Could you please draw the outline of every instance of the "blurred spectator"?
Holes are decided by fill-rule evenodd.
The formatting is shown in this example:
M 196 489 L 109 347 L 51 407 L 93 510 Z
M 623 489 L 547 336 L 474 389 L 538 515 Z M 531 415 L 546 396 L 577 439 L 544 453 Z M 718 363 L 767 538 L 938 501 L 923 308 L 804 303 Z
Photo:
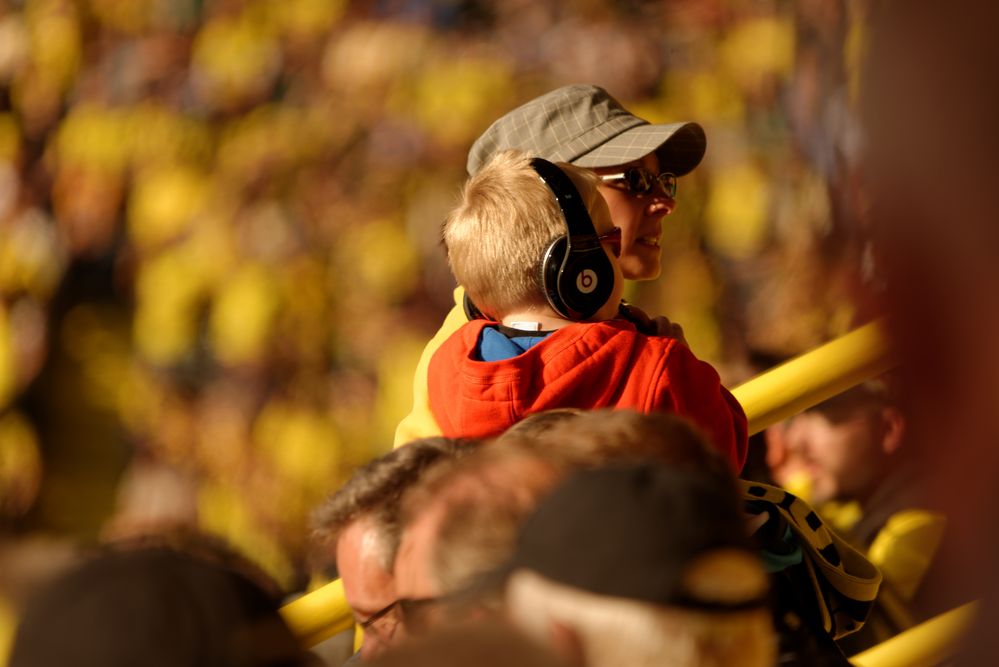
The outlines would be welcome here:
M 366 661 L 378 654 L 393 642 L 398 620 L 396 605 L 397 597 L 393 567 L 401 537 L 400 500 L 409 488 L 421 482 L 421 477 L 436 466 L 452 461 L 461 452 L 472 447 L 473 443 L 442 438 L 430 438 L 411 442 L 367 464 L 358 470 L 349 481 L 313 513 L 313 538 L 321 561 L 333 563 L 343 583 L 345 596 L 357 622 L 364 630 L 364 640 L 359 652 Z
M 10 665 L 24 667 L 60 664 L 105 666 L 146 665 L 294 666 L 314 664 L 297 643 L 279 615 L 277 600 L 246 576 L 219 561 L 164 548 L 137 548 L 102 554 L 57 579 L 30 604 L 23 617 L 13 646 Z
M 76 563 L 80 555 L 77 546 L 68 540 L 39 535 L 25 536 L 0 532 L 0 657 L 6 662 L 16 632 L 18 619 L 27 602 L 38 589 Z
M 674 416 L 662 414 L 645 415 L 631 411 L 563 412 L 524 420 L 499 439 L 485 445 L 452 466 L 436 468 L 408 492 L 403 501 L 405 528 L 395 564 L 396 593 L 406 633 L 420 633 L 455 620 L 489 616 L 499 612 L 501 573 L 509 557 L 522 522 L 548 490 L 574 468 L 598 466 L 608 460 L 664 460 L 681 469 L 711 475 L 732 494 L 736 490 L 725 460 L 706 445 L 704 440 L 688 423 Z M 554 417 L 558 420 L 539 432 L 533 427 Z
M 790 488 L 801 485 L 814 505 L 881 570 L 883 577 L 878 606 L 861 633 L 846 640 L 847 653 L 855 653 L 893 635 L 934 614 L 926 610 L 919 594 L 922 582 L 929 571 L 944 536 L 944 516 L 927 510 L 924 490 L 926 481 L 907 446 L 906 421 L 885 380 L 868 381 L 770 429 L 768 443 L 777 480 Z
M 514 446 L 498 446 L 493 442 L 447 469 L 441 469 L 413 488 L 404 499 L 405 528 L 395 564 L 396 588 L 407 633 L 423 632 L 448 620 L 484 616 L 498 612 L 501 599 L 501 581 L 493 576 L 509 557 L 523 518 L 532 511 L 537 502 L 562 477 L 562 470 L 555 460 Z
M 461 618 L 489 615 L 498 607 L 495 586 L 512 544 L 511 533 L 542 494 L 505 488 L 517 479 L 530 480 L 529 486 L 544 491 L 553 473 L 558 480 L 570 471 L 614 464 L 658 463 L 676 471 L 711 479 L 714 486 L 741 497 L 748 524 L 739 529 L 751 533 L 775 588 L 773 615 L 778 632 L 781 664 L 812 665 L 846 665 L 846 660 L 832 639 L 853 632 L 863 624 L 881 579 L 875 568 L 825 527 L 806 504 L 775 487 L 741 482 L 738 488 L 725 461 L 705 443 L 702 435 L 686 421 L 674 415 L 615 410 L 532 416 L 436 480 L 433 474 L 405 500 L 416 512 L 397 560 L 398 591 L 407 628 L 419 631 Z
M 767 578 L 748 542 L 738 500 L 731 488 L 709 477 L 650 464 L 588 470 L 570 478 L 538 506 L 523 528 L 512 561 L 515 568 L 507 587 L 508 612 L 518 625 L 566 656 L 588 665 L 752 665 L 762 667 L 774 664 L 776 642 L 767 607 Z
M 905 434 L 905 420 L 883 381 L 870 381 L 830 399 L 770 429 L 768 433 L 768 458 L 776 481 L 790 490 L 801 486 L 801 495 L 818 506 L 833 501 L 860 501 L 863 505 L 875 494 L 888 475 L 897 476 L 912 475 L 898 468 L 904 457 L 901 452 Z M 867 547 L 873 535 L 869 527 L 857 542 Z M 874 527 L 874 533 L 884 522 L 884 518 Z
M 773 584 L 773 617 L 779 636 L 780 664 L 813 665 L 846 665 L 847 661 L 833 640 L 853 632 L 862 626 L 870 610 L 881 578 L 876 568 L 824 525 L 807 504 L 781 489 L 739 479 L 738 486 L 724 460 L 707 445 L 702 434 L 686 420 L 670 414 L 644 414 L 623 410 L 591 412 L 562 418 L 543 431 L 525 439 L 517 437 L 519 424 L 499 439 L 553 455 L 572 469 L 587 469 L 611 464 L 656 462 L 675 470 L 712 478 L 716 484 L 741 496 L 748 528 Z

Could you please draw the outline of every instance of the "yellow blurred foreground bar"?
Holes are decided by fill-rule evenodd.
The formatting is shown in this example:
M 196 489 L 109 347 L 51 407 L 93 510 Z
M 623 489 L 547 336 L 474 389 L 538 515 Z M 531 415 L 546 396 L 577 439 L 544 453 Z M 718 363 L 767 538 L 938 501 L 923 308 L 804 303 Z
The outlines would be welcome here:
M 960 640 L 969 628 L 979 603 L 968 603 L 925 622 L 851 658 L 849 662 L 858 667 L 934 667 L 954 657 Z
M 885 371 L 894 366 L 878 321 L 864 326 L 764 373 L 734 389 L 733 393 L 745 409 L 749 420 L 750 433 L 756 433 L 770 425 L 798 413 Z M 352 617 L 343 595 L 342 583 L 335 581 L 286 605 L 281 611 L 291 629 L 307 645 L 311 646 L 351 626 Z
M 767 371 L 735 388 L 732 392 L 743 407 L 749 419 L 749 433 L 753 434 L 819 403 L 892 368 L 896 362 L 889 353 L 880 322 L 875 321 Z
M 281 613 L 289 627 L 304 645 L 311 647 L 336 634 L 351 628 L 354 623 L 352 613 L 345 599 L 342 582 L 338 579 L 283 606 Z

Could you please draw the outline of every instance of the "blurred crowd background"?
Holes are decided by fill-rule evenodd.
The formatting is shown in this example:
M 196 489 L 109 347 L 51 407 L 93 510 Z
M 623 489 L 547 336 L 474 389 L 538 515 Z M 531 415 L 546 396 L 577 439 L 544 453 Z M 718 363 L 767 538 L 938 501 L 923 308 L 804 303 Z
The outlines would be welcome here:
M 729 386 L 849 329 L 864 317 L 851 295 L 858 280 L 877 280 L 864 246 L 864 196 L 856 185 L 858 62 L 864 46 L 865 4 L 862 0 L 369 0 L 0 0 L 0 511 L 5 537 L 45 536 L 85 543 L 173 524 L 197 526 L 227 539 L 291 591 L 302 589 L 309 573 L 305 551 L 307 512 L 363 462 L 388 449 L 396 422 L 410 407 L 412 374 L 418 353 L 451 304 L 451 281 L 439 242 L 439 227 L 463 180 L 466 150 L 493 119 L 536 95 L 569 82 L 596 82 L 650 122 L 699 121 L 708 133 L 708 152 L 701 167 L 680 181 L 677 212 L 665 224 L 663 277 L 628 287 L 631 301 L 683 324 L 695 354 L 717 365 Z

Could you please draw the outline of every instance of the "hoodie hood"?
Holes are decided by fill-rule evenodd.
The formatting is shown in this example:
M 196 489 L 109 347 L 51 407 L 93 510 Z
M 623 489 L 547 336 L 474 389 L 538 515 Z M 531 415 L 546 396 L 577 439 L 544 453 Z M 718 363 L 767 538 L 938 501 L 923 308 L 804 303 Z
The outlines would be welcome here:
M 671 338 L 640 334 L 632 323 L 620 320 L 572 324 L 558 330 L 517 356 L 497 361 L 480 361 L 475 351 L 483 329 L 495 324 L 481 319 L 468 322 L 445 341 L 430 360 L 428 372 L 429 405 L 442 434 L 449 437 L 489 437 L 497 435 L 530 414 L 557 408 L 597 409 L 602 408 L 632 409 L 641 412 L 673 412 L 691 420 L 729 461 L 737 473 L 742 468 L 748 446 L 747 422 L 744 412 L 732 395 L 722 386 L 715 368 L 696 358 L 686 346 Z

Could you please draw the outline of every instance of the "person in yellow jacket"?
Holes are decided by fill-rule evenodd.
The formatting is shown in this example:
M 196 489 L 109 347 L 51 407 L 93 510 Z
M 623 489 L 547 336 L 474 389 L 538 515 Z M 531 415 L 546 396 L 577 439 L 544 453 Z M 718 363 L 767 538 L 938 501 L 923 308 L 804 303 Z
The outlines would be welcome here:
M 827 520 L 880 569 L 883 579 L 876 608 L 862 631 L 843 644 L 848 654 L 858 652 L 947 609 L 927 606 L 920 596 L 921 585 L 930 570 L 945 533 L 945 517 L 925 507 L 922 476 L 905 450 L 905 420 L 884 381 L 876 380 L 855 387 L 767 431 L 768 443 L 776 480 L 786 487 L 796 486 L 796 479 L 805 481 L 799 488 Z
M 493 123 L 474 143 L 468 155 L 467 170 L 471 176 L 499 150 L 517 149 L 535 156 L 592 169 L 604 178 L 600 190 L 608 205 L 614 225 L 622 230 L 620 265 L 625 279 L 650 280 L 660 276 L 662 220 L 677 207 L 674 196 L 663 196 L 667 191 L 664 184 L 689 173 L 699 164 L 705 152 L 706 140 L 702 127 L 693 121 L 654 125 L 630 113 L 604 89 L 594 85 L 570 85 L 551 91 L 512 110 Z M 466 302 L 460 285 L 454 292 L 455 305 L 421 355 L 414 378 L 414 407 L 396 428 L 395 447 L 421 437 L 440 435 L 440 430 L 429 410 L 427 382 L 428 362 L 440 345 L 463 324 L 475 316 L 474 305 Z M 634 307 L 622 307 L 622 315 L 635 322 L 646 333 L 670 335 L 683 341 L 682 329 L 664 317 L 650 318 Z

